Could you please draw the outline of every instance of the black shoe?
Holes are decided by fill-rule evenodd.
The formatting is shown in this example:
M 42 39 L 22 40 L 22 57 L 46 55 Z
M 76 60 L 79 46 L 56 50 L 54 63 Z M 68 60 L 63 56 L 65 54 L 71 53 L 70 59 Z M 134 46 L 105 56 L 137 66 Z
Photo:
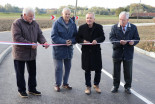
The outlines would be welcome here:
M 36 95 L 36 96 L 40 96 L 41 94 L 42 93 L 36 90 L 32 91 L 29 91 L 29 94 Z
M 130 88 L 126 88 L 125 91 L 127 94 L 131 94 L 131 92 Z
M 118 92 L 118 88 L 116 87 L 112 87 L 111 92 L 114 93 Z
M 23 98 L 28 98 L 28 94 L 24 91 L 25 92 L 19 92 L 19 95 Z

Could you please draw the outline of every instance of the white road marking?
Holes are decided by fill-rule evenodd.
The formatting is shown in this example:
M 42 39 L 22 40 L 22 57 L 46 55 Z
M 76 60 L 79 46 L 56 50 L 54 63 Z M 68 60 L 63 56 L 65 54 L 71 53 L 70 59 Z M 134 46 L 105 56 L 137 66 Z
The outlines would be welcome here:
M 148 104 L 154 104 L 154 103 L 150 101 L 146 98 L 141 95 L 132 89 L 131 88 L 131 92 L 136 96 L 143 101 Z M 106 70 L 102 68 L 102 72 L 106 74 L 106 75 L 112 79 L 113 79 L 112 75 L 106 71 Z M 81 53 L 81 49 L 79 47 L 77 43 L 76 46 L 80 53 Z M 120 82 L 120 85 L 124 87 L 124 83 L 122 82 Z

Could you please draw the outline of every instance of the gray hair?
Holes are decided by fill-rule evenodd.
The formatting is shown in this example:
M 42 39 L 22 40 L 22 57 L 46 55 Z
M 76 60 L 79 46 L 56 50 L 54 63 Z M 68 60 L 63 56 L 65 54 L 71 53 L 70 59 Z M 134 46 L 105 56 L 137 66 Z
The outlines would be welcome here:
M 63 8 L 62 13 L 62 15 L 65 11 L 69 11 L 71 14 L 71 10 L 70 9 L 66 7 L 67 8 Z
M 87 16 L 88 14 L 92 14 L 95 19 L 95 15 L 94 12 L 89 12 L 85 15 Z
M 126 19 L 129 19 L 129 12 L 123 11 L 119 14 L 119 18 L 123 15 L 127 16 L 126 17 Z
M 34 14 L 35 14 L 35 13 L 34 9 L 30 7 L 27 7 L 23 9 L 23 14 L 22 12 L 23 16 L 25 13 L 26 15 L 31 12 Z

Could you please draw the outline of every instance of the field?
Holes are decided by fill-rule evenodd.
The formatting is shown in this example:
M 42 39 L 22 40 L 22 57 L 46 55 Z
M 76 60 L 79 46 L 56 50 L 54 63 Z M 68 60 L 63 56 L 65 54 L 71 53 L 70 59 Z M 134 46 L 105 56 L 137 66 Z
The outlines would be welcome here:
M 18 13 L 0 13 L 0 31 L 10 31 L 11 27 L 11 25 L 15 19 L 20 18 L 20 14 Z M 155 40 L 155 26 L 141 26 L 139 28 L 138 26 L 138 30 L 140 35 L 141 40 Z M 36 20 L 42 29 L 45 28 L 51 28 L 53 20 L 52 22 L 50 19 L 51 16 L 46 14 L 47 15 L 36 15 Z M 118 23 L 118 17 L 114 16 L 98 16 L 97 14 L 95 22 L 103 25 L 111 24 L 115 24 Z M 137 46 L 148 51 L 155 52 L 155 42 L 151 42 L 141 41 Z M 155 22 L 155 19 L 131 19 L 130 22 L 133 23 L 151 23 Z M 85 16 L 79 16 L 78 25 L 84 24 L 85 22 Z M 57 17 L 61 16 L 59 15 L 55 16 Z
M 0 13 L 0 31 L 10 31 L 11 25 L 15 19 L 20 18 L 20 15 L 22 14 L 18 13 Z M 44 14 L 40 15 L 36 15 L 35 18 L 36 20 L 39 24 L 41 28 L 51 28 L 52 24 L 52 21 L 50 19 L 51 16 L 48 14 Z M 96 15 L 95 18 L 96 16 L 96 21 L 95 19 L 96 23 L 98 23 L 103 25 L 110 24 L 114 24 L 118 22 L 118 17 L 114 16 L 104 16 Z M 140 20 L 135 19 L 131 19 L 130 22 L 133 23 L 152 23 L 153 21 L 153 19 L 138 19 Z M 79 16 L 78 25 L 80 25 L 84 23 L 85 23 L 85 16 Z M 56 15 L 57 18 L 61 16 L 60 15 Z
M 137 46 L 138 47 L 139 47 L 150 52 L 151 50 L 151 52 L 155 52 L 155 41 L 154 42 L 152 41 L 144 41 L 147 40 L 155 40 L 155 30 L 155 26 L 139 26 L 138 29 L 139 34 L 142 41 L 141 40 Z

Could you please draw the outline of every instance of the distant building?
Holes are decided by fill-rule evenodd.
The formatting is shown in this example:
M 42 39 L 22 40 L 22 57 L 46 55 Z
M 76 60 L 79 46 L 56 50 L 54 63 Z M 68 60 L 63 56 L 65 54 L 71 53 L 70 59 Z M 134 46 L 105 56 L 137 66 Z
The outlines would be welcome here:
M 155 17 L 155 13 L 133 13 L 132 12 L 131 17 L 138 17 L 136 16 L 141 17 L 148 17 L 152 18 Z

